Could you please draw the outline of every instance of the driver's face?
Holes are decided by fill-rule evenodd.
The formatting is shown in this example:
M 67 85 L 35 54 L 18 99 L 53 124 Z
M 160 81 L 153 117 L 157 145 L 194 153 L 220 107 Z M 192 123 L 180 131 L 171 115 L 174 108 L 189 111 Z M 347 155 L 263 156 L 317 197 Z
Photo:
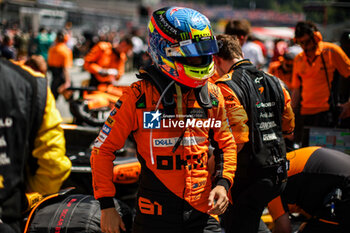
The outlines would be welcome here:
M 198 66 L 202 65 L 203 61 L 203 57 L 199 56 L 197 57 L 186 57 L 184 58 L 186 62 L 186 64 L 190 65 L 191 66 Z

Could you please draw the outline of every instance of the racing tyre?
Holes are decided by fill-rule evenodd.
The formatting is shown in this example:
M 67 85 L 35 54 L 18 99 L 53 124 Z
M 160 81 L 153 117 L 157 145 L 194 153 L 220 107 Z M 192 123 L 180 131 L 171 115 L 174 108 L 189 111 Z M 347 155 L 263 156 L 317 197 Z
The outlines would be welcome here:
M 31 221 L 27 232 L 34 233 L 60 232 L 81 233 L 94 233 L 101 232 L 100 225 L 100 207 L 99 203 L 92 195 L 75 194 L 66 196 L 50 199 L 39 206 L 34 214 L 34 216 Z M 126 232 L 122 231 L 121 232 L 127 233 L 131 232 L 133 214 L 131 208 L 122 202 L 114 198 L 116 209 L 118 211 L 122 218 L 127 230 Z
M 101 108 L 97 109 L 89 109 L 88 106 L 87 101 L 75 100 L 74 100 L 70 102 L 70 111 L 74 117 L 77 124 L 80 124 L 85 123 L 91 126 L 95 126 L 99 127 L 102 126 L 108 117 L 111 110 L 110 108 L 106 107 Z

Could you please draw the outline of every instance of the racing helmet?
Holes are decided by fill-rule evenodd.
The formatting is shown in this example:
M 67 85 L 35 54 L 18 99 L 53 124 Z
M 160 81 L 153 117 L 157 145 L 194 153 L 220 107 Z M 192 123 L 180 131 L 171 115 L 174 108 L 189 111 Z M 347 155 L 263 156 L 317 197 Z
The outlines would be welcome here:
M 149 53 L 154 63 L 158 68 L 162 72 L 177 82 L 188 87 L 195 88 L 205 85 L 209 77 L 213 75 L 215 71 L 212 55 L 218 52 L 217 42 L 212 30 L 209 20 L 202 14 L 192 9 L 179 7 L 166 7 L 153 12 L 148 28 L 148 47 Z

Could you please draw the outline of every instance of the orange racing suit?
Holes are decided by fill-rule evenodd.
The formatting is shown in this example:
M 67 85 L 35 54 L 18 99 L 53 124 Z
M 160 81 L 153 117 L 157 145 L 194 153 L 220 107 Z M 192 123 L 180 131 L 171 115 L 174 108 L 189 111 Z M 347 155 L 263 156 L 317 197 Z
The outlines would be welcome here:
M 207 215 L 209 194 L 213 186 L 219 184 L 224 186 L 228 189 L 232 184 L 236 165 L 236 145 L 227 123 L 223 97 L 220 91 L 215 85 L 208 83 L 208 88 L 212 99 L 213 107 L 205 110 L 198 105 L 193 89 L 178 95 L 174 94 L 177 107 L 174 111 L 174 115 L 164 115 L 160 118 L 157 127 L 148 130 L 145 118 L 150 111 L 155 111 L 157 102 L 160 96 L 155 86 L 149 80 L 143 80 L 132 84 L 118 101 L 115 108 L 103 127 L 92 151 L 91 160 L 94 194 L 96 199 L 100 201 L 101 209 L 112 207 L 110 199 L 114 196 L 116 191 L 112 181 L 113 175 L 112 171 L 114 156 L 113 152 L 123 147 L 125 140 L 131 132 L 137 144 L 137 152 L 141 167 L 140 185 L 137 203 L 137 213 L 134 225 L 136 232 L 143 232 L 153 228 L 152 232 L 182 232 L 184 228 L 188 229 L 188 223 L 193 223 L 193 216 L 199 215 L 201 219 L 218 219 L 215 215 L 211 216 Z M 216 171 L 213 185 L 208 168 L 208 148 L 210 141 L 214 148 L 215 164 Z M 187 124 L 183 122 L 196 122 L 204 120 L 204 124 Z M 198 227 L 204 227 L 201 221 L 193 230 L 198 231 Z M 187 114 L 193 114 L 195 118 L 182 118 Z M 179 137 L 183 139 L 177 148 L 176 143 Z M 159 104 L 159 110 L 163 112 L 163 104 Z M 222 127 L 214 127 L 218 123 Z

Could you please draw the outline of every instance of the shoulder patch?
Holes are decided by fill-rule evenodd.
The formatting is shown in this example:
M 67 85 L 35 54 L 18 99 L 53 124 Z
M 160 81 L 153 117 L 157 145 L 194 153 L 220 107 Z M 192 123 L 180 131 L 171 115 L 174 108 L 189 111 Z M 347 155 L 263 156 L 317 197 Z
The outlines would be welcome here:
M 132 90 L 134 94 L 137 99 L 140 98 L 141 94 L 142 96 L 142 85 L 141 81 L 136 82 L 132 83 L 131 87 L 131 91 Z
M 212 106 L 217 107 L 219 104 L 219 100 L 215 97 L 217 96 L 215 96 L 211 93 L 210 92 L 210 97 Z
M 138 109 L 142 108 L 146 108 L 146 98 L 144 92 L 141 97 L 137 100 L 136 104 L 136 108 Z
M 220 88 L 216 85 L 211 83 L 210 82 L 208 86 L 209 90 L 209 93 L 215 95 L 213 96 L 218 97 L 220 94 Z
M 115 103 L 115 107 L 119 109 L 120 109 L 121 105 L 122 105 L 122 101 L 120 100 L 119 100 Z
M 106 121 L 106 125 L 107 124 L 111 126 L 113 126 L 115 121 L 112 117 L 108 117 Z

